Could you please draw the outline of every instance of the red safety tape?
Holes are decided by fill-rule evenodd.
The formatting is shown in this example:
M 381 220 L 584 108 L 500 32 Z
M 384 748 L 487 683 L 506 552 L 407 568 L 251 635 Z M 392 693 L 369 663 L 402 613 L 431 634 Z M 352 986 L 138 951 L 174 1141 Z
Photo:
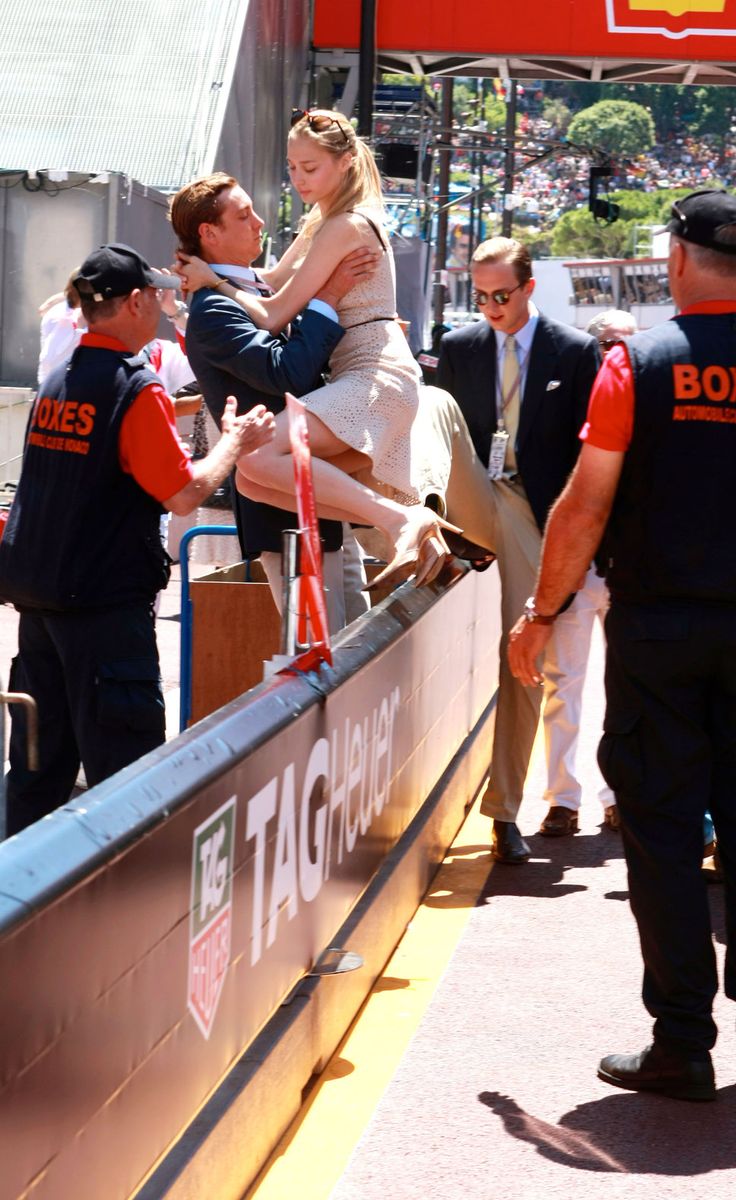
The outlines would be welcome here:
M 294 468 L 301 555 L 299 623 L 298 638 L 301 644 L 309 644 L 320 660 L 332 665 L 332 659 L 323 579 L 321 549 L 313 484 L 307 422 L 304 406 L 293 395 L 286 393 L 286 400 L 289 422 L 289 434 Z

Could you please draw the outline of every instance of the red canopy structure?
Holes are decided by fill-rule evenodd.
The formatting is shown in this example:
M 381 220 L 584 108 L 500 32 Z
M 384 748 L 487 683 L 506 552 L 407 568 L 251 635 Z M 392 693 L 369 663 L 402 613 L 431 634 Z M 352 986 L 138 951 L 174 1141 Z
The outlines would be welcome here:
M 736 83 L 736 0 L 519 0 L 513 4 L 493 4 L 463 0 L 377 0 L 377 65 L 380 71 L 418 74 L 507 77 L 518 79 L 564 78 L 598 82 L 666 82 L 708 85 Z M 317 66 L 337 66 L 359 50 L 361 0 L 315 0 L 313 43 L 318 53 Z

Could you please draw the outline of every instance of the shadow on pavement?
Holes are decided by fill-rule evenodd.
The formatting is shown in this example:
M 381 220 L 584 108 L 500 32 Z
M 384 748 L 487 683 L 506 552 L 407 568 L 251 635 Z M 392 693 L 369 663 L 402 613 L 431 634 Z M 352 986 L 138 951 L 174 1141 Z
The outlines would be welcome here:
M 532 857 L 528 863 L 520 865 L 494 864 L 478 900 L 478 905 L 488 904 L 495 896 L 543 897 L 555 898 L 586 890 L 585 884 L 563 882 L 567 869 L 586 869 L 601 866 L 610 860 L 623 858 L 623 851 L 620 839 L 604 829 L 600 834 L 589 835 L 583 834 L 556 839 L 535 835 L 524 837 L 530 848 Z
M 718 1103 L 707 1105 L 707 1116 L 703 1105 L 633 1092 L 615 1094 L 577 1106 L 554 1125 L 528 1114 L 511 1098 L 497 1092 L 482 1092 L 477 1099 L 503 1121 L 506 1132 L 515 1138 L 535 1146 L 539 1154 L 560 1165 L 588 1171 L 673 1176 L 692 1176 L 736 1168 L 736 1084 L 718 1091 Z

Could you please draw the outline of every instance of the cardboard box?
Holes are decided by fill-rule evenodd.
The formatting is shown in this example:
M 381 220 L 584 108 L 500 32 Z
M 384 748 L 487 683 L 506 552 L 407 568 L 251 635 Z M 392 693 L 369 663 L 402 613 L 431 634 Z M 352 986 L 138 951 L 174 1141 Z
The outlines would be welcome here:
M 281 622 L 260 562 L 248 564 L 240 562 L 191 581 L 192 624 L 191 725 L 262 681 L 264 660 L 268 660 L 279 651 Z

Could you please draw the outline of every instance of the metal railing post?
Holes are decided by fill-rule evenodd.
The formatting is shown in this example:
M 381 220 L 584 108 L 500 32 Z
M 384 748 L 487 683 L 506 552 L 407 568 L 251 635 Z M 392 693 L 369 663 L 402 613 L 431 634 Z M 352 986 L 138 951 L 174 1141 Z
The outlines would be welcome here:
M 192 609 L 189 586 L 189 570 L 188 553 L 189 545 L 193 538 L 200 535 L 218 536 L 222 535 L 237 536 L 236 526 L 206 525 L 187 530 L 181 538 L 179 550 L 181 574 L 180 654 L 180 732 L 185 731 L 191 712 L 191 666 L 192 644 Z
M 298 611 L 296 600 L 298 592 L 299 570 L 299 535 L 297 530 L 284 530 L 282 536 L 281 568 L 282 572 L 282 616 L 280 654 L 292 657 L 297 653 L 297 633 Z

